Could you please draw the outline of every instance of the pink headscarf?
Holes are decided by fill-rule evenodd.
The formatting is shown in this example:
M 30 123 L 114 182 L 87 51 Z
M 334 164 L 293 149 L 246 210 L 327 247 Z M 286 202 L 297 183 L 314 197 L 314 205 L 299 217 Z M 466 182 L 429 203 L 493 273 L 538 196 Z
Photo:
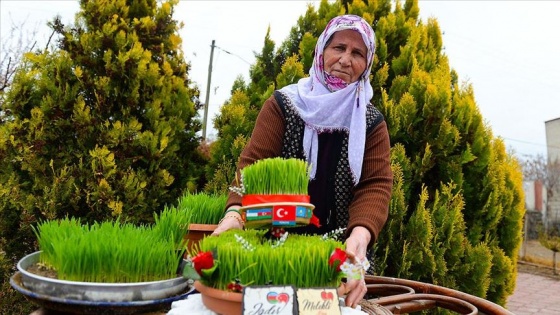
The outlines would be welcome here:
M 310 70 L 310 76 L 302 79 L 296 84 L 289 85 L 281 89 L 291 100 L 296 110 L 305 123 L 303 147 L 306 158 L 311 167 L 311 178 L 315 177 L 316 170 L 319 133 L 340 130 L 346 131 L 349 135 L 348 152 L 348 158 L 355 186 L 360 179 L 365 148 L 366 130 L 366 107 L 373 96 L 373 91 L 369 79 L 375 48 L 375 35 L 370 25 L 361 17 L 354 15 L 344 15 L 333 18 L 319 37 L 316 45 L 313 64 Z M 324 69 L 323 53 L 327 42 L 335 32 L 349 29 L 359 32 L 368 50 L 366 69 L 358 81 L 348 84 L 339 79 L 328 74 Z

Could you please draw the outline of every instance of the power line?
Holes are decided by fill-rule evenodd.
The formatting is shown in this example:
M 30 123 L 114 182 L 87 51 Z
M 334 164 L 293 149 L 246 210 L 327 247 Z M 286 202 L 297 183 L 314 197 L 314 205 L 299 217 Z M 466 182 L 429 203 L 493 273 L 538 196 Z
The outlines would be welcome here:
M 501 137 L 505 140 L 514 141 L 516 142 L 528 144 L 538 146 L 555 149 L 560 149 L 560 147 L 558 146 L 551 145 L 539 143 L 537 143 L 521 140 L 509 138 Z
M 214 47 L 219 49 L 226 53 L 237 57 L 249 65 L 251 65 L 251 63 L 250 63 L 244 59 L 240 56 L 236 54 L 230 52 L 218 46 L 214 46 Z
M 505 140 L 517 142 L 527 144 L 538 146 L 544 147 L 548 147 L 546 146 L 548 145 L 540 143 L 536 143 L 528 141 L 515 139 L 503 137 L 500 137 Z

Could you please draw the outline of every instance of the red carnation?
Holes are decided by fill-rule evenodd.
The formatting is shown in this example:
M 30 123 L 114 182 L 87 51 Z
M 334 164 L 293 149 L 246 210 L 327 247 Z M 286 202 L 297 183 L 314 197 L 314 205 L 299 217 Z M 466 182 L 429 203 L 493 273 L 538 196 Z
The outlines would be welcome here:
M 271 235 L 277 238 L 279 238 L 283 236 L 283 234 L 287 231 L 283 228 L 274 227 L 272 228 L 271 229 Z
M 201 270 L 205 269 L 209 269 L 213 267 L 214 263 L 213 257 L 211 252 L 199 252 L 192 260 L 193 266 L 196 271 L 199 275 L 202 275 Z
M 236 282 L 230 282 L 227 287 L 230 291 L 237 292 L 242 292 L 243 290 L 243 286 L 240 284 Z
M 339 271 L 341 270 L 340 267 L 347 259 L 348 257 L 345 251 L 339 248 L 336 248 L 331 255 L 329 259 L 329 264 L 332 268 L 332 266 L 336 266 L 336 270 Z

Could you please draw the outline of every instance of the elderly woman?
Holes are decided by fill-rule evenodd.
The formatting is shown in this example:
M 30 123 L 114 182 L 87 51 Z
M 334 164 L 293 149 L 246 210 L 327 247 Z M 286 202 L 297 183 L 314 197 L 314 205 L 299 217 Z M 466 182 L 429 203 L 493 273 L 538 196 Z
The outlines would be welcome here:
M 367 265 L 366 252 L 374 243 L 386 221 L 392 186 L 392 174 L 390 164 L 390 142 L 386 124 L 382 115 L 370 102 L 373 92 L 369 79 L 375 47 L 375 35 L 370 25 L 358 15 L 344 15 L 333 18 L 319 37 L 316 46 L 313 64 L 308 77 L 276 91 L 263 105 L 258 117 L 250 140 L 240 156 L 238 171 L 260 159 L 277 157 L 305 159 L 311 166 L 309 187 L 310 202 L 315 206 L 314 214 L 319 218 L 320 227 L 312 225 L 290 229 L 290 233 L 322 234 L 340 228 L 346 228 L 346 251 L 358 262 Z M 241 197 L 231 192 L 228 201 L 226 214 L 214 234 L 233 228 L 243 228 L 243 222 L 237 212 L 230 210 L 240 208 Z M 363 279 L 348 279 L 344 285 L 342 294 L 346 294 L 345 305 L 355 307 L 364 296 L 367 290 Z

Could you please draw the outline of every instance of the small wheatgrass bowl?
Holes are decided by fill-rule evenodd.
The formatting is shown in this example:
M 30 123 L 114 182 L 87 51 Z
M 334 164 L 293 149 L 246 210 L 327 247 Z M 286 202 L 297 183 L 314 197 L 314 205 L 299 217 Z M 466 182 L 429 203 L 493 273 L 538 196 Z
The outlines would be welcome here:
M 273 227 L 292 227 L 312 224 L 314 206 L 310 202 L 308 193 L 309 173 L 309 167 L 305 161 L 293 158 L 286 159 L 277 157 L 259 160 L 241 170 L 241 185 L 230 189 L 242 196 L 241 216 L 245 222 L 245 227 L 251 229 L 265 229 Z

